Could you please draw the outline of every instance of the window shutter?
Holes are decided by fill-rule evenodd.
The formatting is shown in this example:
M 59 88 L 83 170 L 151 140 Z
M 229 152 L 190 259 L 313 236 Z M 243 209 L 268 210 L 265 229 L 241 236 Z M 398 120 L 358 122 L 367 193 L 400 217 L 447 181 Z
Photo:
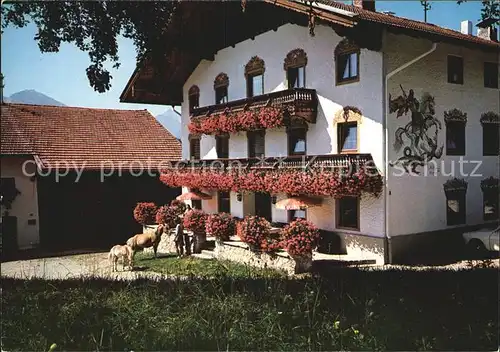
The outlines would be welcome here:
M 195 141 L 194 139 L 194 158 L 196 159 L 200 159 L 200 153 L 201 155 L 200 146 L 200 139 L 196 139 Z

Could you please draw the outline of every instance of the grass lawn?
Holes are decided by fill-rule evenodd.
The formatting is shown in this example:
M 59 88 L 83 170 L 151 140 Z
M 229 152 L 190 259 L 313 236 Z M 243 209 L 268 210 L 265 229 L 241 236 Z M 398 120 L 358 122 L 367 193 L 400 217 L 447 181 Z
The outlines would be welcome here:
M 45 280 L 30 280 L 2 279 L 2 318 L 1 323 L 2 351 L 47 351 L 52 342 L 58 345 L 57 351 L 212 351 L 243 350 L 250 351 L 398 351 L 406 350 L 463 351 L 492 351 L 498 349 L 498 270 L 485 269 L 449 272 L 421 272 L 397 270 L 371 272 L 348 268 L 336 270 L 330 277 L 301 279 L 257 277 L 238 278 L 223 276 L 212 279 L 166 280 L 158 282 L 143 279 L 129 282 L 101 279 Z M 174 264 L 175 259 L 163 259 Z
M 195 257 L 178 258 L 174 255 L 165 256 L 161 256 L 155 259 L 150 253 L 145 254 L 139 251 L 135 256 L 134 266 L 140 270 L 144 270 L 158 272 L 164 274 L 183 276 L 212 277 L 228 276 L 236 278 L 267 277 L 282 277 L 287 275 L 284 272 L 271 269 L 260 269 L 234 262 L 195 258 Z

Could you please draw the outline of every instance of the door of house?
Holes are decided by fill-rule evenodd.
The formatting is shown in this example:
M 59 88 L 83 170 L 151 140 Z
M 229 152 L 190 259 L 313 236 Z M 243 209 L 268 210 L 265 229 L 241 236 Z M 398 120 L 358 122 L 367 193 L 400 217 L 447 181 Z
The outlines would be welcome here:
M 255 195 L 255 214 L 258 216 L 263 217 L 269 221 L 273 220 L 272 219 L 271 201 L 271 197 L 269 193 L 264 193 L 256 192 Z
M 17 217 L 13 216 L 4 216 L 0 225 L 1 229 L 0 234 L 1 232 L 2 240 L 1 244 L 2 246 L 2 253 L 9 254 L 17 250 Z

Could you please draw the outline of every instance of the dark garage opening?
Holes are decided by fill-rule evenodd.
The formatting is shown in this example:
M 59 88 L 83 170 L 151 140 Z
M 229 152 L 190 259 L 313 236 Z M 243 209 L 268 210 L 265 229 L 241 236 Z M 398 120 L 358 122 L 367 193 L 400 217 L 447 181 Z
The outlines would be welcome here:
M 54 175 L 46 176 L 37 176 L 40 223 L 40 243 L 43 249 L 58 250 L 81 249 L 108 249 L 115 244 L 122 244 L 131 236 L 138 233 L 142 233 L 142 226 L 133 219 L 133 210 L 137 202 L 153 202 L 159 205 L 167 204 L 182 192 L 179 188 L 170 188 L 160 182 L 158 176 L 151 176 L 146 173 L 136 177 L 128 173 L 104 178 L 104 183 L 100 179 L 100 172 L 85 171 L 78 181 L 76 173 L 69 174 L 56 181 Z

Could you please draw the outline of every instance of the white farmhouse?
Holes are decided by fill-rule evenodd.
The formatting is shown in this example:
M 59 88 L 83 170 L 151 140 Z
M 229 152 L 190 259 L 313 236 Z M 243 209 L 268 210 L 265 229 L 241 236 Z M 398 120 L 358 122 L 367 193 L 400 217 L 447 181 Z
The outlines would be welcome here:
M 429 248 L 451 250 L 439 244 L 451 236 L 498 220 L 499 134 L 499 45 L 494 25 L 485 20 L 479 24 L 478 35 L 472 35 L 472 23 L 464 20 L 461 32 L 377 12 L 373 1 L 356 1 L 351 5 L 325 0 L 310 2 L 286 0 L 235 2 L 180 2 L 168 30 L 168 62 L 159 70 L 147 60 L 135 71 L 121 96 L 121 101 L 182 106 L 182 155 L 189 167 L 171 173 L 167 179 L 184 187 L 184 192 L 198 188 L 212 197 L 192 204 L 208 212 L 228 212 L 238 217 L 254 214 L 263 216 L 275 223 L 286 223 L 297 217 L 304 217 L 323 230 L 323 247 L 332 251 L 373 257 L 380 263 L 405 261 Z M 287 211 L 275 208 L 276 201 L 302 195 L 303 209 Z

